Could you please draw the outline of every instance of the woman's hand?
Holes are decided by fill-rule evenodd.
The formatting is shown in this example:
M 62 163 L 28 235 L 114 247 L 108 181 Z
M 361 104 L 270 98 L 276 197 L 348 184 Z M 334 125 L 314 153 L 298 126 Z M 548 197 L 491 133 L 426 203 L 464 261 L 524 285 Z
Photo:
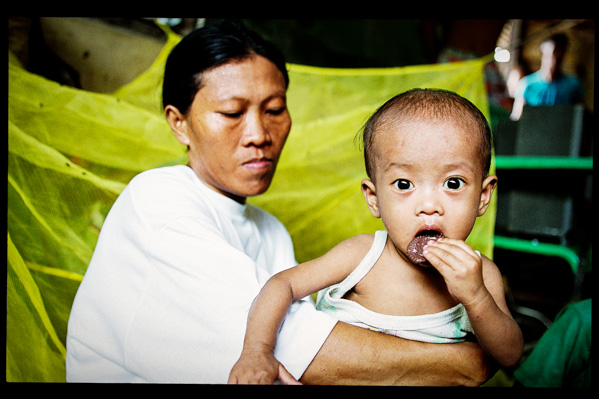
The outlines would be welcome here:
M 272 354 L 259 351 L 245 351 L 244 349 L 240 358 L 233 367 L 230 373 L 228 384 L 273 384 L 277 379 L 284 384 L 291 385 L 300 385 L 301 383 L 296 380 Z

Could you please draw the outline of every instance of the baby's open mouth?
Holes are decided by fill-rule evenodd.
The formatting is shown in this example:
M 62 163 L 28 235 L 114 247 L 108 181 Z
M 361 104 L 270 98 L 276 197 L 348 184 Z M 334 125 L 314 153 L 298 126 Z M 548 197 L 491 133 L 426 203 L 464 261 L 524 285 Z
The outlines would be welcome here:
M 425 230 L 418 233 L 414 239 L 410 242 L 407 249 L 407 253 L 408 257 L 412 263 L 419 265 L 423 264 L 427 261 L 423 254 L 423 249 L 426 244 L 430 241 L 435 241 L 443 237 L 443 235 L 441 232 L 433 230 Z

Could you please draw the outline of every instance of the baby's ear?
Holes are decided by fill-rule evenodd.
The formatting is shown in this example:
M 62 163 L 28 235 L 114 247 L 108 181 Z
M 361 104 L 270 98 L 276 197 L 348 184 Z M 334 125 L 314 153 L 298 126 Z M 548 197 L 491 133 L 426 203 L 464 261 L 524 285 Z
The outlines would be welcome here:
M 374 183 L 369 179 L 362 180 L 361 188 L 367 204 L 370 211 L 372 215 L 376 218 L 380 218 L 381 216 L 379 210 L 377 198 L 376 193 L 376 188 Z
M 479 203 L 479 207 L 478 214 L 479 217 L 484 215 L 490 203 L 492 195 L 497 184 L 497 176 L 493 175 L 488 175 L 485 179 L 482 184 L 482 188 L 481 195 Z

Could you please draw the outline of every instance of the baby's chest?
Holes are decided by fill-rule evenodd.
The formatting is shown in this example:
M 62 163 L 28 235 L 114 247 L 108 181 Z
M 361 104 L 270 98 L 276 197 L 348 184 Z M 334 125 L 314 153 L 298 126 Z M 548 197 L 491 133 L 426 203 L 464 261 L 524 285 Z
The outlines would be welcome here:
M 406 316 L 436 313 L 454 306 L 458 303 L 450 296 L 443 281 L 436 278 L 431 279 L 415 277 L 409 273 L 403 273 L 399 270 L 395 273 L 385 268 L 379 268 L 373 267 L 367 275 L 357 284 L 353 288 L 346 298 L 357 302 L 371 310 L 381 313 Z

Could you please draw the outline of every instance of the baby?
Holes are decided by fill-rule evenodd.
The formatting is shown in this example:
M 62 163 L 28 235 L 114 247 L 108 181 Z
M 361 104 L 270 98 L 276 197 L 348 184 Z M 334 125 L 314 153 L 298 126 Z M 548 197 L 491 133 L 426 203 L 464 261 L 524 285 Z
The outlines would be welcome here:
M 277 378 L 286 383 L 297 382 L 273 356 L 277 333 L 291 303 L 320 290 L 316 307 L 345 322 L 412 340 L 443 343 L 477 340 L 486 353 L 502 366 L 513 366 L 520 360 L 523 348 L 522 334 L 506 305 L 502 277 L 496 265 L 465 242 L 477 218 L 486 212 L 498 179 L 489 173 L 491 154 L 491 133 L 485 117 L 472 103 L 452 92 L 428 89 L 415 89 L 396 96 L 383 105 L 365 124 L 363 135 L 366 170 L 369 178 L 362 181 L 362 190 L 372 216 L 381 218 L 386 230 L 355 236 L 339 244 L 324 255 L 273 276 L 264 286 L 251 307 L 242 354 L 230 373 L 229 383 L 273 383 Z

